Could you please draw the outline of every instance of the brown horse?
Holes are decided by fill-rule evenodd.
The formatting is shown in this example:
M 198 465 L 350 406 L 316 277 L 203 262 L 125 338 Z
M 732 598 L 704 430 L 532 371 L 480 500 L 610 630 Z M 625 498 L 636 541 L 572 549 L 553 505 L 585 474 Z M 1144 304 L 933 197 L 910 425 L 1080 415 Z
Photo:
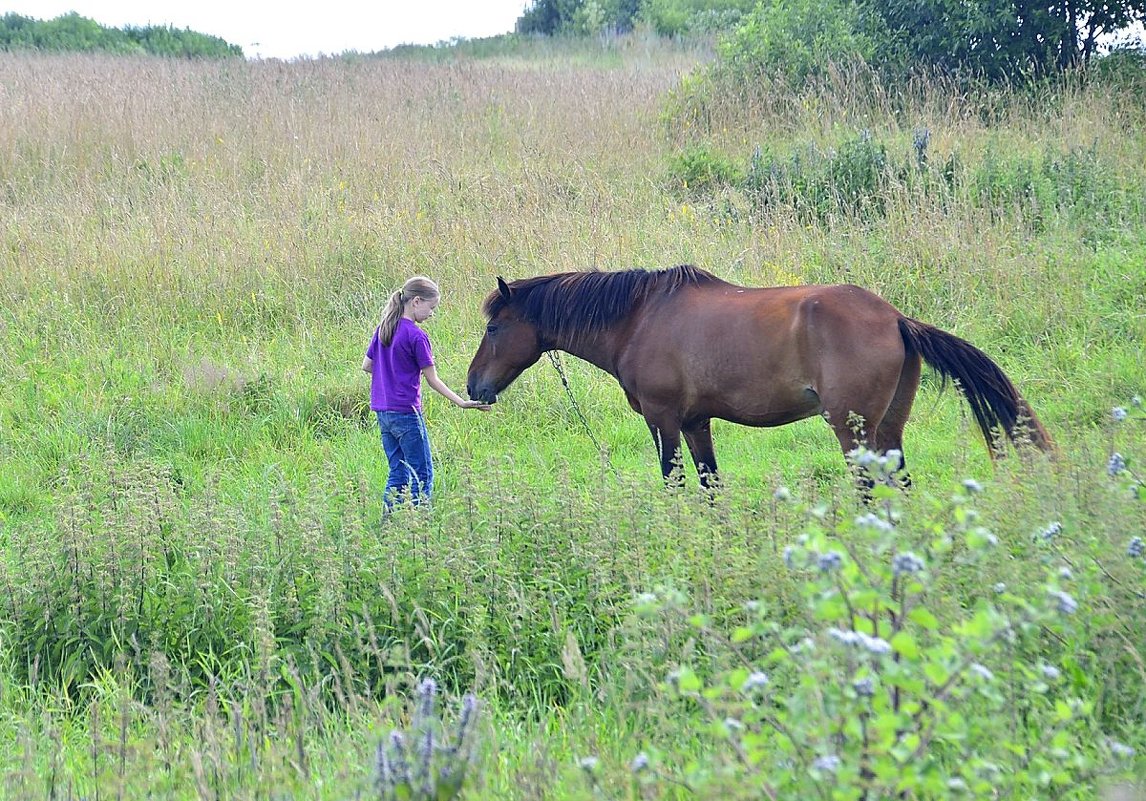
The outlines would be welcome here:
M 957 383 L 990 447 L 996 430 L 1046 451 L 1055 450 L 1050 437 L 1003 371 L 980 350 L 954 335 L 907 317 L 874 293 L 847 284 L 745 289 L 690 265 L 657 271 L 569 272 L 499 283 L 482 306 L 489 324 L 468 371 L 467 388 L 471 398 L 489 403 L 547 351 L 561 349 L 591 363 L 617 378 L 632 408 L 644 417 L 659 451 L 662 472 L 668 479 L 676 462 L 682 432 L 705 487 L 717 474 L 710 424 L 712 417 L 757 427 L 779 426 L 816 415 L 824 415 L 846 454 L 858 443 L 880 452 L 903 451 L 902 435 L 920 382 L 921 360 Z

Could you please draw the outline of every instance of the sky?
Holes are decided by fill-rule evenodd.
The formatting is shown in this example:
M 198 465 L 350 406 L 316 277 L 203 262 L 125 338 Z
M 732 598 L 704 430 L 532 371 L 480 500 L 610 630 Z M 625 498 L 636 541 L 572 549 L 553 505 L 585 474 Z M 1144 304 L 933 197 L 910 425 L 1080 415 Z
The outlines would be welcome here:
M 372 52 L 403 44 L 434 44 L 457 37 L 472 39 L 510 32 L 530 0 L 325 0 L 321 2 L 295 2 L 283 0 L 0 0 L 0 15 L 11 12 L 45 21 L 73 11 L 108 27 L 166 25 L 221 37 L 229 43 L 239 45 L 248 58 L 292 58 L 340 54 L 347 51 Z

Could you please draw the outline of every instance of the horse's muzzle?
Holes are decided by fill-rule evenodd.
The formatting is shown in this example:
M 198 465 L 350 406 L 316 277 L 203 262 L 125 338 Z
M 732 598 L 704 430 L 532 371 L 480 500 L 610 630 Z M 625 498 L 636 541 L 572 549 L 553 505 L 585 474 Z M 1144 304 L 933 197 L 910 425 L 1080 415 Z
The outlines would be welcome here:
M 471 381 L 467 383 L 467 393 L 471 399 L 487 404 L 492 404 L 497 402 L 497 394 L 489 384 L 478 385 L 477 382 Z

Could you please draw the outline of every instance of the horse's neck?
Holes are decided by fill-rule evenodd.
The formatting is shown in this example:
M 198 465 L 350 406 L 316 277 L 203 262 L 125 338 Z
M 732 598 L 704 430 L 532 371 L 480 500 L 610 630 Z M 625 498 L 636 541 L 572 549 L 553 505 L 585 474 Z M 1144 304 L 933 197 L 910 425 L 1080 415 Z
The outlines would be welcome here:
M 568 338 L 555 343 L 555 349 L 561 350 L 588 362 L 616 377 L 616 364 L 619 347 L 617 332 L 611 329 L 605 329 L 586 336 Z

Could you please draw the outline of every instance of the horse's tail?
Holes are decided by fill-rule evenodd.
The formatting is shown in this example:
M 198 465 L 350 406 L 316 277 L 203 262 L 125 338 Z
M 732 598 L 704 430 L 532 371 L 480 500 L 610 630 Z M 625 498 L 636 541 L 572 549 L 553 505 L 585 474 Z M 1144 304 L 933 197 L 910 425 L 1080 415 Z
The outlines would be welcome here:
M 917 354 L 942 376 L 944 386 L 948 379 L 954 379 L 967 401 L 991 452 L 995 454 L 994 431 L 1000 429 L 1016 445 L 1028 441 L 1041 450 L 1050 453 L 1056 452 L 1055 444 L 1033 411 L 998 365 L 981 351 L 963 339 L 930 325 L 903 316 L 897 323 L 909 354 Z

